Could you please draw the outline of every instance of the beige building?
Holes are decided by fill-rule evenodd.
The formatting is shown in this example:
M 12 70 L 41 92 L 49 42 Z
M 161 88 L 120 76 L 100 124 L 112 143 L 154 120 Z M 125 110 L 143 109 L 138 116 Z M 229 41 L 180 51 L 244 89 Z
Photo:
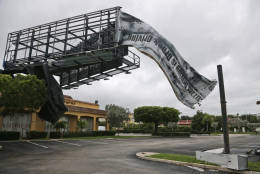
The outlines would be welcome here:
M 134 114 L 133 113 L 129 113 L 128 117 L 128 121 L 124 121 L 125 126 L 126 125 L 131 124 L 140 124 L 136 122 L 135 123 Z
M 74 132 L 79 130 L 77 126 L 78 120 L 83 120 L 87 122 L 87 126 L 85 130 L 90 130 L 97 131 L 99 125 L 97 124 L 101 121 L 106 123 L 105 129 L 108 130 L 109 128 L 108 123 L 107 125 L 106 111 L 99 109 L 99 105 L 97 103 L 93 103 L 82 101 L 76 100 L 69 96 L 64 96 L 64 102 L 68 109 L 64 114 L 63 118 L 62 116 L 59 121 L 66 121 L 68 126 L 66 131 Z M 23 112 L 7 115 L 4 117 L 0 115 L 0 131 L 18 131 L 25 135 L 29 131 L 55 131 L 54 126 L 50 123 L 38 117 L 38 112 L 32 112 L 34 113 L 24 111 Z

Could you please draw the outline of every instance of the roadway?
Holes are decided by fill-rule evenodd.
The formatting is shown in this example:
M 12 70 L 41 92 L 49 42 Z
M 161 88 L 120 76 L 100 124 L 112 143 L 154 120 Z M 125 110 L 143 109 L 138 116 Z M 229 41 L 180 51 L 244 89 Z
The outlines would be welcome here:
M 142 160 L 135 157 L 136 152 L 147 152 L 178 153 L 191 155 L 195 155 L 195 150 L 204 150 L 208 149 L 219 148 L 223 146 L 222 142 L 223 138 L 220 136 L 194 136 L 190 138 L 165 138 L 143 137 L 139 137 L 127 139 L 106 139 L 84 140 L 70 140 L 28 141 L 18 141 L 0 142 L 4 149 L 0 153 L 0 174 L 33 174 L 35 173 L 40 174 L 44 173 L 55 174 L 80 174 L 84 173 L 89 174 L 153 174 L 168 174 L 173 173 L 177 174 L 196 173 L 221 173 L 216 171 L 205 171 L 195 170 L 188 167 L 172 165 Z M 244 153 L 250 149 L 260 145 L 260 135 L 235 135 L 230 137 L 231 150 L 234 152 Z

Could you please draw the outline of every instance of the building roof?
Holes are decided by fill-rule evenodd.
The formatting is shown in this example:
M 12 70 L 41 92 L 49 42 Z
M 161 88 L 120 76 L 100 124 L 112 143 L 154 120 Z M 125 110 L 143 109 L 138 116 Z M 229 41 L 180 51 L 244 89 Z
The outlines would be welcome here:
M 99 106 L 99 104 L 87 102 L 73 99 L 71 96 L 65 95 L 64 96 L 64 100 L 73 100 L 74 102 L 85 103 L 86 104 Z
M 78 112 L 87 113 L 101 115 L 105 116 L 106 115 L 106 111 L 98 109 L 87 108 L 75 106 L 70 105 L 66 105 L 68 109 L 68 112 Z
M 177 124 L 180 125 L 191 125 L 192 121 L 193 120 L 179 120 Z

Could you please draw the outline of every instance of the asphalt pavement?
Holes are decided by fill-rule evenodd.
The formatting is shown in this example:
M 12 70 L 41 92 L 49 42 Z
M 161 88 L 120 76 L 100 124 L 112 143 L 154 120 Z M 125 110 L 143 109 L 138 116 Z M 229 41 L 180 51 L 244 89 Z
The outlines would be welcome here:
M 0 142 L 0 146 L 3 146 L 3 150 L 0 153 L 0 174 L 35 174 L 33 173 L 41 174 L 45 173 L 52 174 L 118 174 L 163 174 L 210 173 L 221 173 L 221 172 L 196 169 L 183 166 L 178 166 L 137 159 L 135 155 L 138 152 L 143 152 L 176 153 L 194 155 L 196 150 L 206 150 L 216 148 L 221 148 L 223 145 L 223 137 L 219 136 L 195 136 L 190 138 L 165 138 L 143 137 L 139 137 L 127 139 L 113 139 L 115 138 L 88 140 L 66 140 L 32 141 L 18 141 Z M 260 135 L 236 135 L 230 137 L 231 151 L 237 153 L 245 153 L 256 146 L 260 146 Z M 252 160 L 256 160 L 254 156 Z

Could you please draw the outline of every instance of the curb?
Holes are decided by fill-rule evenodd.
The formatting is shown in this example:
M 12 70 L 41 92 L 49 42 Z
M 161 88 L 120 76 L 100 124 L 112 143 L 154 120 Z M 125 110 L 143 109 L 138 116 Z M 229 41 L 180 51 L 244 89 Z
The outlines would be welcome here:
M 149 157 L 149 156 L 157 154 L 159 154 L 160 153 L 150 152 L 138 152 L 137 154 L 136 152 L 136 157 L 143 160 L 147 160 L 156 162 L 160 162 L 164 163 L 173 164 L 180 166 L 190 166 L 197 167 L 205 169 L 209 169 L 221 171 L 232 173 L 247 174 L 260 174 L 260 172 L 250 171 L 238 171 L 232 170 L 218 166 L 207 165 L 203 164 L 192 163 L 186 162 L 176 161 L 163 159 L 153 158 Z

